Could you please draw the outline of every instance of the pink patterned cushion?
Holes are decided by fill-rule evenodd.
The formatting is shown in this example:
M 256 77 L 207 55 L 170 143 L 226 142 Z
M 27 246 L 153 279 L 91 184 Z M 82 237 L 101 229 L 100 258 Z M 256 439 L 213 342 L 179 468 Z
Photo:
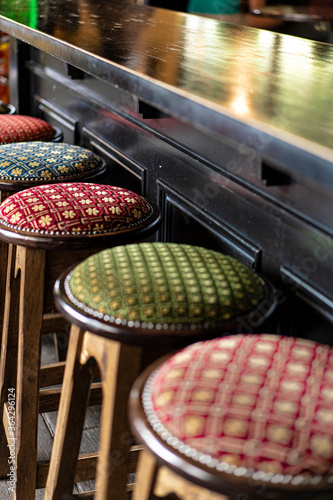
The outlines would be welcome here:
M 82 234 L 101 233 L 123 230 L 144 222 L 152 213 L 152 209 L 145 199 L 131 191 L 118 187 L 88 183 L 60 183 L 48 185 L 36 186 L 14 194 L 7 198 L 0 206 L 0 223 L 17 230 L 34 231 L 32 232 L 71 234 L 84 233 Z
M 43 120 L 35 117 L 20 115 L 2 115 L 0 118 L 0 144 L 19 142 L 42 140 L 49 141 L 54 133 L 54 128 L 50 124 Z
M 304 340 L 273 335 L 237 335 L 194 344 L 184 349 L 162 364 L 151 377 L 144 391 L 143 404 L 150 423 L 160 436 L 180 452 L 220 471 L 226 471 L 229 465 L 244 468 L 275 474 L 280 482 L 289 475 L 289 479 L 298 475 L 324 475 L 333 473 L 333 349 L 328 346 Z

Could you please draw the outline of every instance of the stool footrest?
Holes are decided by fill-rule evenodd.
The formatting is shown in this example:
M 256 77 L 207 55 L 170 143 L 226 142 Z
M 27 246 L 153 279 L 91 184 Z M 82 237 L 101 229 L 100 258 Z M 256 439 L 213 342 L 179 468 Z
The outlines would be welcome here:
M 68 326 L 68 321 L 59 313 L 47 313 L 43 315 L 43 321 L 41 333 L 44 334 L 58 332 L 64 332 Z
M 57 388 L 49 389 L 41 389 L 40 392 L 39 409 L 39 413 L 46 413 L 52 411 L 57 411 L 59 404 L 61 392 L 61 387 Z M 92 384 L 89 397 L 88 406 L 93 406 L 101 404 L 102 396 L 102 384 L 99 382 Z
M 80 499 L 89 500 L 93 500 L 95 492 L 93 491 L 89 491 L 87 492 L 79 493 L 75 495 L 65 495 L 63 496 L 63 500 L 73 500 Z
M 54 385 L 62 384 L 64 371 L 65 367 L 65 361 L 59 362 L 52 364 L 46 365 L 41 367 L 40 374 L 40 387 L 48 387 Z
M 96 470 L 96 465 L 98 457 L 98 452 L 93 453 L 79 454 L 75 476 L 75 483 L 91 480 L 95 480 Z M 37 488 L 45 488 L 49 467 L 49 461 L 40 461 L 37 465 Z M 138 455 L 142 448 L 141 444 L 136 446 L 132 446 L 130 451 L 129 474 L 135 472 Z M 129 483 L 127 486 L 127 491 L 131 491 L 134 485 Z M 67 498 L 77 498 L 77 496 L 69 497 Z M 83 496 L 78 498 L 91 498 Z M 95 492 L 86 492 L 83 494 L 91 493 Z
M 96 464 L 98 456 L 97 452 L 94 453 L 80 454 L 78 458 L 77 467 L 75 475 L 75 483 L 91 480 L 95 479 L 95 474 Z M 49 467 L 49 460 L 44 462 L 38 462 L 37 469 L 37 488 L 45 488 Z

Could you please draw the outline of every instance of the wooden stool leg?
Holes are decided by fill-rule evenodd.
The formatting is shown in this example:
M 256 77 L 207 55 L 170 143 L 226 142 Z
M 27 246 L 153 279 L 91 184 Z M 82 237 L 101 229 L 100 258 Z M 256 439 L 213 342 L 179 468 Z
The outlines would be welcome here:
M 55 436 L 47 482 L 45 496 L 45 500 L 59 500 L 63 498 L 65 494 L 70 495 L 73 489 L 76 465 L 84 423 L 91 381 L 95 367 L 95 363 L 80 364 L 80 358 L 84 333 L 78 326 L 73 325 L 70 333 L 66 366 L 64 375 L 63 386 L 60 402 Z
M 102 383 L 103 396 L 102 407 L 100 450 L 97 466 L 96 479 L 96 500 L 120 500 L 125 498 L 126 491 L 130 445 L 132 441 L 127 412 L 128 398 L 132 385 L 140 370 L 141 362 L 141 348 L 123 344 L 90 334 L 86 336 L 83 350 L 94 356 L 99 366 Z
M 17 258 L 21 271 L 19 326 L 17 383 L 16 441 L 17 453 L 17 471 L 16 494 L 17 499 L 34 500 L 35 496 L 37 464 L 37 437 L 39 394 L 39 381 L 42 319 L 43 314 L 44 282 L 45 252 L 41 250 L 17 247 Z
M 0 262 L 0 331 L 2 331 L 4 314 L 5 295 L 6 287 L 7 264 L 8 256 L 8 243 L 1 240 L 0 243 L 0 257 L 1 255 Z
M 7 266 L 8 250 L 9 244 L 1 239 L 0 244 L 0 257 L 1 255 L 0 262 L 0 332 L 2 332 L 3 324 L 4 313 L 5 295 L 6 288 Z M 0 204 L 12 193 L 0 190 Z
M 20 280 L 17 275 L 16 266 L 16 246 L 9 245 L 7 274 L 6 283 L 6 288 L 2 337 L 0 372 L 0 477 L 5 478 L 8 472 L 8 449 L 7 444 L 12 444 L 14 436 L 7 442 L 3 421 L 5 406 L 9 399 L 9 394 L 15 392 L 16 384 L 17 356 L 18 328 L 19 292 Z M 14 434 L 14 427 L 11 426 L 10 435 Z
M 132 500 L 149 500 L 153 494 L 158 468 L 155 460 L 153 456 L 148 451 L 144 450 L 140 453 L 138 464 L 136 482 L 132 496 Z

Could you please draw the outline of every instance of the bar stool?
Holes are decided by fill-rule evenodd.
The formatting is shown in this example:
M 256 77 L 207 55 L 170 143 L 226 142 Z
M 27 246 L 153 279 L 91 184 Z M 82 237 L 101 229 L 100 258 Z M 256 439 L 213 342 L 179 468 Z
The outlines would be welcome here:
M 15 451 L 12 456 L 17 468 L 17 477 L 14 483 L 15 497 L 26 500 L 35 499 L 35 487 L 44 487 L 48 464 L 37 465 L 37 423 L 38 413 L 57 409 L 61 389 L 43 390 L 39 395 L 39 388 L 61 383 L 64 369 L 64 362 L 50 367 L 40 368 L 41 333 L 52 331 L 63 318 L 54 314 L 53 285 L 57 276 L 69 266 L 80 261 L 99 249 L 118 244 L 140 240 L 149 236 L 157 229 L 159 221 L 159 209 L 132 191 L 117 187 L 87 183 L 75 182 L 36 186 L 11 195 L 0 205 L 0 238 L 9 243 L 9 251 L 0 373 L 2 431 L 0 437 L 0 458 L 1 476 L 7 473 L 8 453 L 7 445 L 15 437 Z M 16 392 L 16 409 L 15 430 L 11 422 L 8 398 L 11 392 Z
M 259 324 L 272 313 L 275 306 L 275 295 L 271 285 L 246 266 L 235 259 L 205 248 L 173 243 L 140 243 L 107 249 L 90 257 L 57 280 L 55 287 L 55 301 L 58 308 L 73 325 L 70 336 L 63 386 L 46 490 L 45 499 L 56 500 L 71 494 L 74 486 L 76 466 L 94 363 L 98 365 L 102 383 L 103 396 L 100 445 L 97 464 L 96 499 L 123 499 L 125 494 L 131 443 L 127 412 L 127 404 L 130 388 L 140 371 L 163 352 L 168 352 L 202 338 L 210 338 L 243 325 Z
M 11 115 L 16 113 L 16 108 L 14 105 L 10 104 L 6 104 L 4 101 L 0 100 L 0 114 L 7 114 Z
M 11 115 L 1 115 L 0 124 L 0 144 L 4 144 L 31 141 L 44 141 L 61 142 L 63 137 L 62 131 L 57 127 L 53 126 L 40 118 L 22 115 Z
M 141 454 L 133 500 L 148 500 L 155 491 L 164 495 L 174 491 L 174 476 L 178 482 L 177 498 L 184 500 L 191 498 L 204 499 L 208 489 L 214 498 L 246 499 L 323 500 L 333 498 L 333 348 L 306 340 L 267 334 L 260 334 L 231 336 L 194 344 L 150 368 L 138 378 L 130 394 L 129 414 L 133 430 L 147 450 Z M 160 484 L 166 477 L 169 484 Z M 187 494 L 195 491 L 195 497 Z
M 6 144 L 0 145 L 0 202 L 4 201 L 11 194 L 36 185 L 61 182 L 68 182 L 80 180 L 96 180 L 105 174 L 107 166 L 104 160 L 90 150 L 81 147 L 63 143 L 59 144 L 42 141 L 32 141 Z M 2 328 L 3 310 L 5 299 L 5 287 L 7 267 L 8 246 L 4 241 L 0 241 L 0 328 Z

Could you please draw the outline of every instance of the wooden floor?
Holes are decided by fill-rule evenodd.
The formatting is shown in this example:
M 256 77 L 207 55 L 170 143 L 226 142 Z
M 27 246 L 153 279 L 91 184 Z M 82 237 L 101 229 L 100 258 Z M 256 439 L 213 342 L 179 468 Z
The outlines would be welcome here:
M 38 460 L 46 460 L 50 458 L 52 444 L 56 425 L 57 411 L 39 415 L 38 455 Z M 87 411 L 84 433 L 81 445 L 81 453 L 87 453 L 92 452 L 97 450 L 99 439 L 100 407 L 90 407 Z M 55 361 L 55 352 L 52 335 L 47 335 L 43 337 L 42 364 L 51 363 Z M 4 480 L 0 482 L 0 500 L 9 500 L 12 498 L 11 494 L 8 490 L 8 482 Z M 80 483 L 75 486 L 74 493 L 92 490 L 94 489 L 94 482 L 90 481 L 85 483 Z M 40 500 L 44 498 L 44 490 L 41 489 L 36 492 L 36 499 Z

